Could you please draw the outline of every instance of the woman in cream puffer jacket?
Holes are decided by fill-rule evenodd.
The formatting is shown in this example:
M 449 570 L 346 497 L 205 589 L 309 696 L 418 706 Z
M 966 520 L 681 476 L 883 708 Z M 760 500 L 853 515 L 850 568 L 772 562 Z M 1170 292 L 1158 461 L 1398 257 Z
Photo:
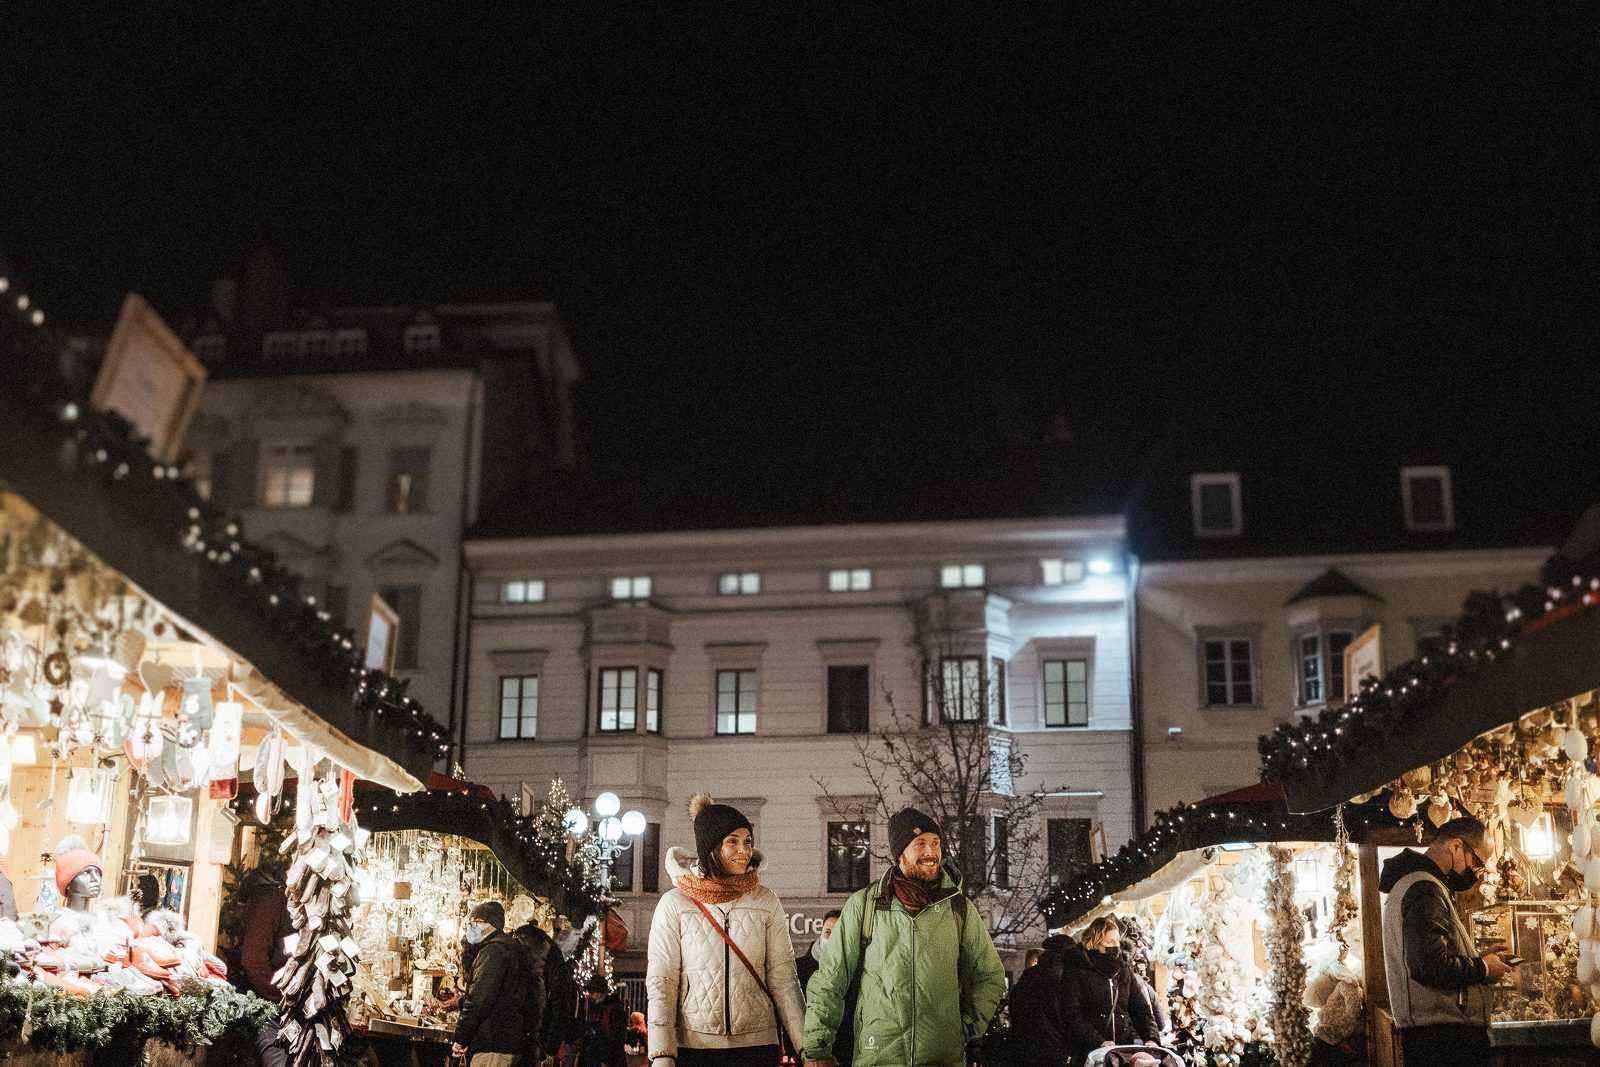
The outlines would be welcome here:
M 667 851 L 666 868 L 676 887 L 660 899 L 650 930 L 646 986 L 648 997 L 648 1054 L 652 1067 L 773 1067 L 779 1060 L 779 1025 L 798 1049 L 804 1032 L 804 1010 L 784 911 L 776 894 L 759 883 L 760 854 L 754 851 L 750 824 L 740 812 L 701 795 L 690 802 L 695 821 L 696 851 L 674 848 Z M 700 905 L 723 927 L 763 979 L 771 998 L 713 927 Z

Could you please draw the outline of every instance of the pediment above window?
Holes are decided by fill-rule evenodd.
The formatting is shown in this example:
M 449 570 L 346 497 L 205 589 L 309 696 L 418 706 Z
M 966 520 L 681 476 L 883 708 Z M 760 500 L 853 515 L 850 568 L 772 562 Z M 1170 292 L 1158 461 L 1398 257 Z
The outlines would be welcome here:
M 388 544 L 367 558 L 366 567 L 382 581 L 396 582 L 406 578 L 418 578 L 436 568 L 439 562 L 438 557 L 420 545 L 407 539 L 399 539 Z

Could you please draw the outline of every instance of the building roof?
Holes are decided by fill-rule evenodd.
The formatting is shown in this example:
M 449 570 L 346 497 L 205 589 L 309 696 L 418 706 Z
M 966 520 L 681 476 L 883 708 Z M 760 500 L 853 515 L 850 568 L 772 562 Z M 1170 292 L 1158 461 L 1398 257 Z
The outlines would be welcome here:
M 552 472 L 533 477 L 486 510 L 468 537 L 478 539 L 906 522 L 1073 517 L 1121 514 L 1127 468 L 1110 455 L 1079 451 L 1067 457 L 1047 452 L 1000 467 L 976 462 L 970 469 L 883 469 L 867 464 L 843 464 L 836 470 L 765 470 L 713 473 L 689 461 L 671 472 L 598 472 L 591 469 Z
M 1336 568 L 1329 568 L 1298 591 L 1285 602 L 1286 606 L 1306 600 L 1325 597 L 1336 597 L 1357 596 L 1383 603 L 1382 598 L 1365 589 Z
M 1135 552 L 1147 562 L 1525 547 L 1549 549 L 1561 543 L 1588 503 L 1600 495 L 1596 468 L 1573 454 L 1574 443 L 1541 438 L 1536 427 L 1526 437 L 1498 448 L 1496 442 L 1470 440 L 1470 429 L 1434 439 L 1357 442 L 1306 441 L 1264 432 L 1256 442 L 1234 445 L 1176 442 L 1153 448 L 1130 498 L 1128 523 Z M 1406 527 L 1400 470 L 1406 466 L 1445 466 L 1450 472 L 1453 529 L 1417 533 Z M 1238 474 L 1242 528 L 1238 536 L 1198 536 L 1193 513 L 1191 477 L 1209 473 Z

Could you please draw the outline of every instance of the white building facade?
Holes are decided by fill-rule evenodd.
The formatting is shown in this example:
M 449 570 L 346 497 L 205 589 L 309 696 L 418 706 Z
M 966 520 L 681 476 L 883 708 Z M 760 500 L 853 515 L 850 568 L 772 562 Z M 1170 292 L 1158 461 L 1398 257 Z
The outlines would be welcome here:
M 240 515 L 246 533 L 302 578 L 302 591 L 363 640 L 373 595 L 381 596 L 399 616 L 394 666 L 414 697 L 441 716 L 456 709 L 464 678 L 458 655 L 464 644 L 461 555 L 462 537 L 479 512 L 532 468 L 572 462 L 571 393 L 578 369 L 552 304 L 530 300 L 522 303 L 343 308 L 312 315 L 280 316 L 233 330 L 217 315 L 187 329 L 191 346 L 214 366 L 187 440 L 190 470 L 218 504 Z
M 1027 753 L 1027 773 L 1016 789 L 1041 792 L 1049 846 L 1063 863 L 1091 860 L 1130 836 L 1134 820 L 1127 577 L 1122 520 L 1106 517 L 470 539 L 465 550 L 473 585 L 464 753 L 467 776 L 532 806 L 557 774 L 586 802 L 608 790 L 647 816 L 648 833 L 619 861 L 616 876 L 631 948 L 616 961 L 621 974 L 643 973 L 642 947 L 658 894 L 669 888 L 661 859 L 667 847 L 693 845 L 687 800 L 702 790 L 748 814 L 767 862 L 763 879 L 785 900 L 797 949 L 811 940 L 824 913 L 881 871 L 887 829 L 859 813 L 872 799 L 856 748 L 873 732 L 920 724 L 924 711 L 921 629 L 934 612 L 958 638 L 942 652 L 945 670 L 982 677 L 997 695 L 986 712 L 996 733 Z
M 1423 654 L 1459 615 L 1465 599 L 1475 591 L 1509 591 L 1537 578 L 1567 514 L 1547 505 L 1549 541 L 1539 544 L 1540 524 L 1524 522 L 1513 483 L 1468 472 L 1480 495 L 1459 492 L 1460 466 L 1359 463 L 1330 483 L 1325 510 L 1309 506 L 1299 494 L 1325 474 L 1318 467 L 1172 470 L 1166 474 L 1176 489 L 1142 512 L 1152 546 L 1138 566 L 1136 636 L 1147 823 L 1161 810 L 1258 783 L 1258 739 L 1279 725 L 1345 703 L 1345 648 L 1375 627 L 1382 671 Z

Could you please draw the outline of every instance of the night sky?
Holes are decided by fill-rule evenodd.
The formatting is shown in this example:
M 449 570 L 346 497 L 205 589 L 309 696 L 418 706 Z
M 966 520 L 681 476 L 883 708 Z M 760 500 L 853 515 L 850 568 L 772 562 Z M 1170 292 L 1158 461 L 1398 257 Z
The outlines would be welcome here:
M 1066 414 L 1077 442 L 1243 431 L 1328 441 L 1423 431 L 1518 448 L 1534 412 L 1593 412 L 1596 323 L 1596 25 L 1582 5 L 1468 18 L 1446 8 L 1241 2 L 1222 5 L 995 5 L 959 18 L 944 6 L 806 5 L 630 5 L 624 16 L 587 3 L 491 22 L 453 5 L 348 5 L 362 14 L 334 21 L 320 5 L 272 4 L 244 17 L 219 4 L 78 19 L 51 5 L 0 14 L 0 249 L 57 321 L 109 324 L 126 289 L 145 292 L 173 319 L 202 301 L 208 283 L 266 243 L 308 293 L 342 301 L 540 293 L 559 301 L 583 360 L 585 447 L 594 464 L 768 482 L 873 466 L 981 468 L 1042 442 L 1053 415 Z

